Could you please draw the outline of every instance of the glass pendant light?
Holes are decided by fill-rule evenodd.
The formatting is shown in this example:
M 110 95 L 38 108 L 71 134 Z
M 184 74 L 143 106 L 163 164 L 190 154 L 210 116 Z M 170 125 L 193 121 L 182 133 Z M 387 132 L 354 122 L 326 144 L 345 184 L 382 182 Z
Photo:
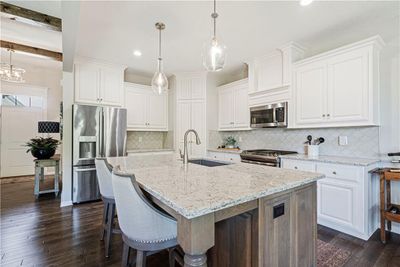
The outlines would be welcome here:
M 166 76 L 163 71 L 163 64 L 161 54 L 161 31 L 165 29 L 165 24 L 161 22 L 159 22 L 155 24 L 156 29 L 159 30 L 159 54 L 157 62 L 157 69 L 152 79 L 151 85 L 154 92 L 161 94 L 167 91 L 168 89 L 168 80 Z
M 218 13 L 216 13 L 216 0 L 214 0 L 214 11 L 211 15 L 213 22 L 213 35 L 211 41 L 204 44 L 203 51 L 203 64 L 205 68 L 209 71 L 218 71 L 222 70 L 225 64 L 226 56 L 226 46 L 222 43 L 217 40 L 216 35 L 216 20 L 218 16 Z
M 8 51 L 10 52 L 9 63 L 10 64 L 5 63 L 1 63 L 0 72 L 0 79 L 4 81 L 12 82 L 17 83 L 24 83 L 25 81 L 23 77 L 23 75 L 25 72 L 25 70 L 16 66 L 12 64 L 12 56 L 13 50 L 9 48 Z

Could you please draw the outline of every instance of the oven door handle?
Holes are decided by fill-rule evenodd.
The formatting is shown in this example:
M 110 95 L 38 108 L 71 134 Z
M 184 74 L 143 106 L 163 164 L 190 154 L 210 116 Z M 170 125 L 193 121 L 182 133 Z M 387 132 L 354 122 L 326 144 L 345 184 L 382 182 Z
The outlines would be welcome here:
M 83 172 L 96 171 L 96 168 L 78 168 L 74 170 L 77 172 Z
M 246 160 L 242 159 L 241 162 L 253 164 L 262 165 L 274 167 L 277 167 L 277 164 L 276 163 L 272 163 L 262 162 L 254 161 Z

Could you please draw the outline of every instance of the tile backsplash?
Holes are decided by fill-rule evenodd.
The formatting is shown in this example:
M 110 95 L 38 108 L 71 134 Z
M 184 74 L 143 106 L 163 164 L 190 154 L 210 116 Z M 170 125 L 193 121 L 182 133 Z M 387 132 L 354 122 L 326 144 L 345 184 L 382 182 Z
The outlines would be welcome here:
M 149 131 L 147 132 L 129 131 L 127 135 L 127 150 L 142 149 L 154 149 L 171 148 L 172 146 L 169 141 L 168 134 L 167 132 L 151 132 Z
M 314 139 L 320 137 L 325 137 L 325 143 L 320 145 L 320 154 L 323 155 L 363 157 L 379 157 L 379 127 L 353 127 L 351 128 L 335 128 L 313 129 L 285 129 L 279 128 L 257 129 L 250 131 L 239 131 L 227 132 L 209 131 L 209 148 L 215 148 L 222 144 L 224 140 L 229 136 L 233 136 L 241 149 L 275 149 L 296 151 L 299 153 L 304 153 L 304 145 L 307 135 L 312 135 Z M 348 140 L 348 145 L 339 147 L 338 136 L 347 136 Z

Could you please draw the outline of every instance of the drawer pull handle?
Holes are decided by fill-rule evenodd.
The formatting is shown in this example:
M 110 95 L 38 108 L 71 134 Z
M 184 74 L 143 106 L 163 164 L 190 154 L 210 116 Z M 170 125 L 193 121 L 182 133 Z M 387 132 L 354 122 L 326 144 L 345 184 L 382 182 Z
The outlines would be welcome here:
M 333 171 L 333 174 L 336 175 L 337 174 L 336 171 Z

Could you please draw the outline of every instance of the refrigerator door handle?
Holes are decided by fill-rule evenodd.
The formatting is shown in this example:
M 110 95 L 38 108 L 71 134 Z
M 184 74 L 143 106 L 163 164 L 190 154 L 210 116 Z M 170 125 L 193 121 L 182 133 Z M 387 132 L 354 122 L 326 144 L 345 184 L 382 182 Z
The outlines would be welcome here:
M 103 126 L 104 128 L 104 122 L 103 118 L 104 114 L 103 113 L 103 109 L 100 109 L 99 114 L 99 131 L 98 135 L 99 143 L 99 157 L 104 157 L 104 149 L 103 145 L 104 131 Z

